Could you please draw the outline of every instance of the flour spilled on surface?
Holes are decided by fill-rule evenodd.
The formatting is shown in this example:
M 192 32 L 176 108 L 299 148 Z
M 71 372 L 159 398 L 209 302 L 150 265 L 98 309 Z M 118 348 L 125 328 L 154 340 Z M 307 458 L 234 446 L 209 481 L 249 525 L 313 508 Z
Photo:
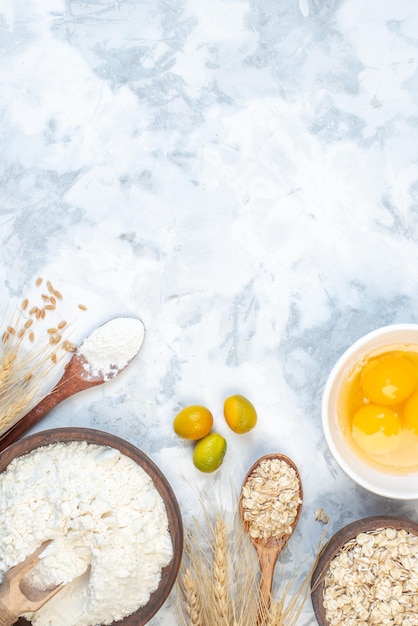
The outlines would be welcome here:
M 145 330 L 141 320 L 134 318 L 115 318 L 96 329 L 90 336 L 85 339 L 77 351 L 86 361 L 84 366 L 87 372 L 93 376 L 100 376 L 107 380 L 124 368 L 138 352 L 143 342 Z
M 0 581 L 10 568 L 22 561 L 45 541 L 52 540 L 43 552 L 39 562 L 28 575 L 28 582 L 40 589 L 51 588 L 63 582 L 68 584 L 40 610 L 27 616 L 34 626 L 91 626 L 98 624 L 109 624 L 131 614 L 147 603 L 151 594 L 159 585 L 162 568 L 172 560 L 173 550 L 165 505 L 150 476 L 130 458 L 113 448 L 82 442 L 50 444 L 13 460 L 0 476 L 0 548 Z

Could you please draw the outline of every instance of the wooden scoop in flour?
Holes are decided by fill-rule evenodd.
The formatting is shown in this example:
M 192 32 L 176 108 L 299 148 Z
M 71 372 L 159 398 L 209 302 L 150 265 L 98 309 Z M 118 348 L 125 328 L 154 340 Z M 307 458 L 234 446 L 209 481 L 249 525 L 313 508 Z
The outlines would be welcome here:
M 54 588 L 45 591 L 37 589 L 33 587 L 25 581 L 24 577 L 29 571 L 39 560 L 39 556 L 50 542 L 46 541 L 37 550 L 24 561 L 9 570 L 5 575 L 2 583 L 0 587 L 0 626 L 12 626 L 18 619 L 23 614 L 36 611 L 40 608 L 57 593 L 62 589 L 64 585 L 59 585 Z
M 90 336 L 86 338 L 73 355 L 66 368 L 62 377 L 50 393 L 43 398 L 36 406 L 13 426 L 0 436 L 0 452 L 10 445 L 35 424 L 49 411 L 63 400 L 81 391 L 104 383 L 113 378 L 123 370 L 139 352 L 144 339 L 145 331 L 143 322 L 136 318 L 114 318 L 96 329 Z M 115 346 L 113 355 L 113 341 Z

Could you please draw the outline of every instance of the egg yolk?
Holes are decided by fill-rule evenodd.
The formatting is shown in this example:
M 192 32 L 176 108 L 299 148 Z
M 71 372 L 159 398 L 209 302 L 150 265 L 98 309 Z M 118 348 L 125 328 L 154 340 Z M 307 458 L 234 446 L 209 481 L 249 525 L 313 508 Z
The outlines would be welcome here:
M 403 411 L 403 421 L 405 428 L 406 428 L 412 431 L 416 434 L 418 434 L 418 392 L 414 392 L 408 399 L 405 403 Z
M 370 454 L 382 454 L 393 451 L 399 444 L 399 436 L 401 425 L 398 417 L 393 410 L 385 406 L 370 404 L 362 407 L 354 414 L 352 422 L 352 435 L 355 442 L 366 452 Z
M 389 406 L 397 404 L 405 400 L 411 394 L 415 387 L 417 380 L 414 367 L 410 361 L 404 357 L 393 355 L 386 355 L 372 360 L 366 364 L 361 373 L 361 381 L 362 387 L 367 398 L 372 402 Z

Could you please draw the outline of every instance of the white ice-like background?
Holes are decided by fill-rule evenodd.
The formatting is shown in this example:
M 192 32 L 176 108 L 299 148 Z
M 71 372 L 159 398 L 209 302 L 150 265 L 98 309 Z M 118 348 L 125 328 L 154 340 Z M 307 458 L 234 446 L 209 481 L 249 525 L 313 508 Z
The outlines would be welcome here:
M 375 513 L 395 513 L 417 518 L 417 503 L 386 500 L 363 491 L 342 474 L 328 452 L 320 426 L 320 399 L 326 377 L 336 359 L 357 337 L 384 324 L 417 321 L 418 213 L 418 9 L 411 0 L 198 0 L 98 0 L 90 2 L 67 0 L 4 0 L 0 6 L 0 175 L 1 179 L 0 230 L 0 297 L 6 309 L 18 305 L 25 295 L 36 299 L 35 280 L 41 274 L 63 292 L 62 314 L 73 321 L 73 340 L 80 342 L 93 328 L 115 315 L 139 315 L 148 330 L 140 355 L 117 380 L 70 399 L 52 411 L 34 430 L 67 425 L 99 428 L 128 439 L 150 456 L 166 474 L 179 499 L 185 522 L 199 512 L 199 490 L 229 499 L 231 479 L 237 490 L 248 468 L 260 455 L 277 450 L 293 458 L 302 473 L 305 497 L 302 520 L 287 550 L 288 564 L 311 554 L 323 529 L 313 516 L 320 505 L 331 516 L 330 533 L 354 519 Z M 171 421 L 179 408 L 190 403 L 206 404 L 214 413 L 216 429 L 228 438 L 228 452 L 220 472 L 206 477 L 192 466 L 190 445 L 174 437 Z M 256 429 L 242 438 L 229 431 L 222 418 L 223 398 L 237 391 L 252 399 L 260 418 Z M 155 626 L 177 624 L 172 598 L 151 622 Z M 309 601 L 299 624 L 315 624 Z M 79 301 L 89 306 L 86 314 L 76 309 Z

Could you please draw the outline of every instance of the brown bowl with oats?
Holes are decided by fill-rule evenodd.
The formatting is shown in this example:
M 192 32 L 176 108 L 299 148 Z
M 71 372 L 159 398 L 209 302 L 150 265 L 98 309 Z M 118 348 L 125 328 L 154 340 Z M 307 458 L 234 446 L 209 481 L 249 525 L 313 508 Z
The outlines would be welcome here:
M 413 626 L 417 621 L 408 621 L 411 614 L 418 615 L 418 524 L 408 519 L 394 516 L 373 516 L 352 522 L 333 535 L 321 552 L 311 580 L 311 598 L 316 620 L 320 626 L 335 626 L 347 623 L 355 623 L 361 626 L 381 625 L 387 618 L 389 623 Z M 399 621 L 390 621 L 395 618 Z
M 9 446 L 0 456 L 0 582 L 6 572 L 46 541 L 51 541 L 42 554 L 36 574 L 36 588 L 52 588 L 64 582 L 64 587 L 36 613 L 36 624 L 60 626 L 108 624 L 124 626 L 143 626 L 157 613 L 170 593 L 179 571 L 183 547 L 183 530 L 181 514 L 174 492 L 162 472 L 144 453 L 128 442 L 105 432 L 84 428 L 58 428 L 30 435 Z M 34 615 L 26 614 L 16 623 L 31 624 Z M 11 532 L 14 536 L 12 547 L 9 540 Z M 54 574 L 68 579 L 53 578 Z

